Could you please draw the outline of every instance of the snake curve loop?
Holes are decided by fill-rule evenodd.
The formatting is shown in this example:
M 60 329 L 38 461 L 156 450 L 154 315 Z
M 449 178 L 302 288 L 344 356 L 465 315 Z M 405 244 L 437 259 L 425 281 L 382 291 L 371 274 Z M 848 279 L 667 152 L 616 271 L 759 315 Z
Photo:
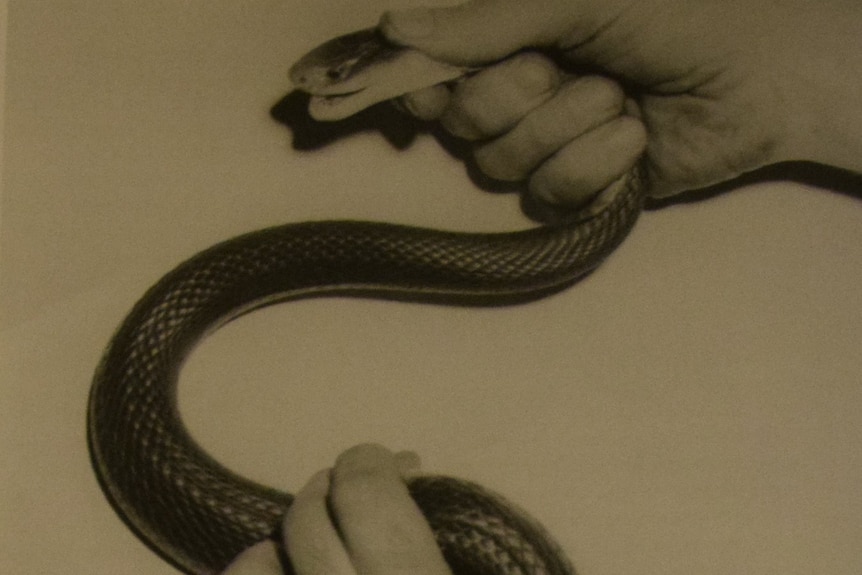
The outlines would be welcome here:
M 206 249 L 173 269 L 145 293 L 116 331 L 97 369 L 89 396 L 87 435 L 93 466 L 102 488 L 118 514 L 141 539 L 177 568 L 194 575 L 217 574 L 244 548 L 274 535 L 292 496 L 252 482 L 229 471 L 202 450 L 185 429 L 176 406 L 176 386 L 181 363 L 202 337 L 235 316 L 273 302 L 312 296 L 355 296 L 465 305 L 502 305 L 532 300 L 568 287 L 595 269 L 625 239 L 642 210 L 645 184 L 638 166 L 608 189 L 607 202 L 597 211 L 571 221 L 514 232 L 487 234 L 456 233 L 381 223 L 334 221 L 294 223 L 250 233 Z M 566 575 L 574 572 L 569 562 L 539 524 L 502 498 L 473 483 L 440 476 L 420 476 L 409 481 L 409 490 L 428 520 L 454 574 Z

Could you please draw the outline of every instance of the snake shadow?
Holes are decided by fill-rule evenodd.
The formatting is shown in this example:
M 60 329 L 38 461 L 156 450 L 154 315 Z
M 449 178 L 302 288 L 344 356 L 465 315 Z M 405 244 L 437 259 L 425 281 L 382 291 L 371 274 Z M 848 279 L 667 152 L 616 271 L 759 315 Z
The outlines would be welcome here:
M 544 224 L 565 222 L 572 212 L 538 202 L 526 193 L 523 184 L 497 181 L 484 175 L 475 163 L 472 152 L 473 144 L 450 135 L 435 122 L 421 121 L 388 102 L 378 104 L 344 120 L 333 122 L 318 122 L 308 115 L 309 96 L 296 90 L 286 95 L 271 108 L 270 113 L 273 119 L 288 128 L 292 135 L 292 146 L 294 150 L 308 151 L 322 148 L 336 141 L 361 133 L 380 133 L 395 149 L 406 150 L 422 134 L 433 136 L 448 154 L 464 164 L 467 176 L 478 188 L 487 192 L 503 194 L 519 194 L 522 212 L 531 220 Z M 644 209 L 652 211 L 675 205 L 699 202 L 723 195 L 744 186 L 771 181 L 784 181 L 805 184 L 862 200 L 862 174 L 810 161 L 789 161 L 768 165 L 713 186 L 692 190 L 667 198 L 648 198 Z
M 704 201 L 734 191 L 741 187 L 760 183 L 784 181 L 812 186 L 835 193 L 862 200 L 862 174 L 835 167 L 808 161 L 787 161 L 768 165 L 715 185 L 689 191 L 667 198 L 647 198 L 645 210 L 658 210 L 673 205 L 686 204 Z
M 540 223 L 552 223 L 565 220 L 568 212 L 536 203 L 523 193 L 525 188 L 521 183 L 504 182 L 487 177 L 478 167 L 473 157 L 473 144 L 453 136 L 441 128 L 438 123 L 419 120 L 390 102 L 383 102 L 345 119 L 334 122 L 322 122 L 314 120 L 308 113 L 309 95 L 295 91 L 284 96 L 270 110 L 271 117 L 289 130 L 292 136 L 291 148 L 298 151 L 311 151 L 323 148 L 336 141 L 364 133 L 378 133 L 392 146 L 399 150 L 407 150 L 421 134 L 433 137 L 449 155 L 464 165 L 466 174 L 475 186 L 488 193 L 520 195 L 521 209 L 528 218 Z
M 420 132 L 418 123 L 413 121 L 411 117 L 385 102 L 378 104 L 340 121 L 324 122 L 314 120 L 308 113 L 309 96 L 299 91 L 293 91 L 281 98 L 270 110 L 270 114 L 273 119 L 289 129 L 292 135 L 291 148 L 300 151 L 309 151 L 323 148 L 338 140 L 350 137 L 362 133 L 376 132 L 381 134 L 389 144 L 400 150 L 408 148 L 415 140 Z

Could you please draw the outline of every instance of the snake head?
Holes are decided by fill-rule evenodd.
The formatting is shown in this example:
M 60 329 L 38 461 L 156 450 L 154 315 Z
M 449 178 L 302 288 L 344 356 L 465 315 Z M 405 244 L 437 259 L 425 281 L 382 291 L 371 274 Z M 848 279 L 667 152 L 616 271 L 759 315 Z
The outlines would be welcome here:
M 298 60 L 291 68 L 289 76 L 295 88 L 310 94 L 309 113 L 315 120 L 332 121 L 343 119 L 373 105 L 425 87 L 453 80 L 465 74 L 467 69 L 435 60 L 416 50 L 397 46 L 387 41 L 375 27 L 335 38 L 317 47 Z

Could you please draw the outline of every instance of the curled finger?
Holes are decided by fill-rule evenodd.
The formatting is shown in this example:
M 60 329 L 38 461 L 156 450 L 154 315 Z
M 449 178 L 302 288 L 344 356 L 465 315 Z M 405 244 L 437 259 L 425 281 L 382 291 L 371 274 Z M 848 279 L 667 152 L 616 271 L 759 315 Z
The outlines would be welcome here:
M 588 132 L 572 141 L 544 162 L 531 176 L 529 182 L 529 192 L 539 200 L 552 205 L 577 207 L 584 204 L 597 193 L 632 168 L 645 149 L 647 141 L 645 128 L 639 120 L 628 116 L 621 116 Z
M 525 180 L 538 165 L 573 140 L 600 125 L 607 123 L 621 114 L 625 100 L 624 92 L 616 82 L 600 76 L 586 76 L 566 81 L 553 96 L 524 117 L 511 131 L 476 148 L 475 159 L 480 170 L 487 175 L 498 180 L 511 181 Z
M 397 459 L 386 449 L 376 445 L 362 445 L 351 449 L 340 456 L 332 472 L 331 505 L 344 541 L 357 572 L 379 575 L 402 575 L 409 572 L 418 575 L 451 575 L 428 524 L 407 491 Z
M 297 575 L 356 575 L 347 552 L 336 528 L 331 519 L 328 504 L 328 495 L 330 487 L 330 470 L 326 469 L 319 472 L 298 492 L 285 517 L 283 528 L 285 548 Z
M 485 69 L 457 84 L 448 106 L 440 117 L 441 125 L 453 135 L 469 140 L 477 140 L 497 136 L 510 129 L 528 113 L 553 95 L 562 80 L 562 73 L 549 58 L 534 52 L 530 52 L 517 55 Z
M 399 102 L 407 111 L 420 120 L 429 121 L 438 119 L 443 113 L 450 102 L 451 96 L 449 88 L 441 83 L 433 86 L 412 92 L 400 97 Z
M 275 542 L 268 540 L 259 543 L 247 549 L 237 556 L 225 570 L 221 572 L 221 575 L 283 575 L 283 570 L 276 546 Z

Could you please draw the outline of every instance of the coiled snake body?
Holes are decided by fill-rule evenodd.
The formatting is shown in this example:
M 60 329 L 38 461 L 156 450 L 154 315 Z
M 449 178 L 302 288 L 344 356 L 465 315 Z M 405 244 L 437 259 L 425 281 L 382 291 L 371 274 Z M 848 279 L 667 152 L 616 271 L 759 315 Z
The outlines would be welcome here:
M 160 280 L 139 301 L 114 336 L 95 375 L 89 401 L 88 434 L 93 465 L 105 493 L 123 519 L 147 543 L 177 567 L 194 574 L 218 573 L 244 548 L 273 534 L 292 496 L 248 481 L 230 472 L 202 451 L 186 432 L 177 413 L 175 391 L 180 365 L 195 343 L 209 331 L 237 315 L 272 302 L 319 295 L 352 295 L 479 305 L 496 305 L 532 299 L 568 286 L 595 268 L 623 240 L 641 211 L 643 187 L 636 171 L 612 186 L 604 207 L 570 223 L 510 233 L 470 234 L 437 231 L 386 224 L 345 221 L 298 223 L 259 231 L 221 243 L 189 259 Z M 427 476 L 411 480 L 409 489 L 428 519 L 454 573 L 553 574 L 571 573 L 571 566 L 538 524 L 500 498 L 473 484 L 449 478 Z

